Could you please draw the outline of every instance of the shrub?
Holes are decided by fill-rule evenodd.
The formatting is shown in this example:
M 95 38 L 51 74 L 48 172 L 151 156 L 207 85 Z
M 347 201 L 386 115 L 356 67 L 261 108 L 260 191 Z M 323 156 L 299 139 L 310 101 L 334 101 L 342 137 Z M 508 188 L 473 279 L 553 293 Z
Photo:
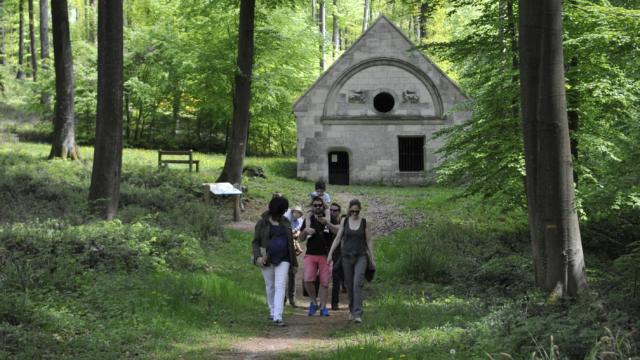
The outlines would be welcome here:
M 158 224 L 166 228 L 184 232 L 198 238 L 203 247 L 209 247 L 223 239 L 222 225 L 220 222 L 218 210 L 199 201 L 192 201 L 179 204 L 168 211 L 160 214 L 157 219 Z
M 100 271 L 107 272 L 174 269 L 187 270 L 205 269 L 203 252 L 197 239 L 171 231 L 160 229 L 144 223 L 137 223 L 126 225 L 118 221 L 93 223 L 80 226 L 65 226 L 62 222 L 49 221 L 13 225 L 0 228 L 0 288 L 12 289 L 25 292 L 34 287 L 49 286 L 60 289 L 75 288 L 82 275 L 88 271 Z
M 416 239 L 416 241 L 410 245 L 402 262 L 401 270 L 409 278 L 414 280 L 445 283 L 449 281 L 451 277 L 450 269 L 451 255 L 447 251 L 436 244 L 430 242 L 426 239 Z
M 506 256 L 496 256 L 481 264 L 474 276 L 475 280 L 480 281 L 490 286 L 497 286 L 506 288 L 515 287 L 524 289 L 533 288 L 532 275 L 532 271 L 529 259 L 519 254 L 514 254 Z

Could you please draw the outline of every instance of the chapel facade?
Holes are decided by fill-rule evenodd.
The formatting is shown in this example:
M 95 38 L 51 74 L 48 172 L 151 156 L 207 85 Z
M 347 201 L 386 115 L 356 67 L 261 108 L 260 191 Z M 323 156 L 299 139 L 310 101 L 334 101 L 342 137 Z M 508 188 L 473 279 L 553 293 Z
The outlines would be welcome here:
M 415 48 L 414 44 L 386 17 L 380 16 L 371 26 L 293 105 L 297 123 L 297 177 L 312 180 L 325 179 L 331 184 L 376 183 L 406 185 L 418 185 L 433 182 L 435 168 L 441 159 L 436 152 L 443 144 L 441 139 L 433 139 L 433 134 L 441 129 L 463 123 L 472 115 L 465 107 L 470 100 L 454 82 L 428 58 Z

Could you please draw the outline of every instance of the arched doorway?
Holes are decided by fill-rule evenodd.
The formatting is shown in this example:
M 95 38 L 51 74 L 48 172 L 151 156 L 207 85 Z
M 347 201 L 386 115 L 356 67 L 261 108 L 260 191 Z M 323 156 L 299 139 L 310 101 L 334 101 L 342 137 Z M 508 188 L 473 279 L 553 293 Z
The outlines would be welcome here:
M 329 184 L 338 185 L 349 185 L 349 154 L 345 151 L 333 151 L 328 153 L 329 167 L 329 174 L 328 178 L 329 180 Z

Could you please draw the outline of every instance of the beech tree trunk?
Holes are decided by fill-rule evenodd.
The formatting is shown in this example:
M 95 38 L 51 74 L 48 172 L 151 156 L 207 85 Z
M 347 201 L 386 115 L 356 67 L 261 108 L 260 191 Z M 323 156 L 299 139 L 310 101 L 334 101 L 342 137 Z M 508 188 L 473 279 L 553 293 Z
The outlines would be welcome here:
M 320 20 L 319 24 L 321 37 L 321 46 L 320 44 L 321 49 L 320 70 L 322 73 L 325 69 L 326 59 L 326 0 L 320 0 L 319 14 Z
M 40 50 L 42 62 L 42 66 L 43 70 L 48 69 L 49 51 L 49 37 L 48 33 L 49 31 L 48 27 L 49 17 L 48 0 L 39 0 L 39 13 L 40 21 L 39 25 L 40 43 Z M 41 97 L 41 102 L 47 110 L 49 108 L 50 100 L 50 96 L 47 92 L 43 90 Z
M 420 39 L 428 37 L 427 36 L 427 27 L 430 8 L 429 5 L 429 1 L 431 0 L 422 0 L 425 1 L 421 4 L 420 8 L 419 21 L 419 25 Z
M 49 157 L 51 159 L 56 157 L 78 159 L 78 153 L 75 138 L 74 94 L 73 63 L 69 27 L 67 0 L 56 0 L 51 3 L 54 58 L 55 77 L 56 87 L 56 101 L 54 119 L 54 126 L 51 151 Z
M 28 0 L 28 5 L 29 27 L 30 49 L 31 59 L 32 77 L 33 81 L 37 81 L 37 68 L 36 45 L 35 34 L 34 13 L 33 0 Z
M 370 7 L 370 1 L 372 0 L 365 0 L 364 5 L 364 9 L 363 24 L 362 31 L 363 33 L 367 30 L 369 25 Z
M 255 0 L 241 0 L 240 5 L 240 15 L 238 41 L 238 54 L 237 63 L 238 71 L 235 75 L 235 88 L 233 102 L 234 109 L 233 116 L 232 131 L 224 167 L 220 176 L 217 182 L 229 182 L 233 184 L 237 184 L 241 183 L 243 165 L 246 152 L 250 117 L 251 86 L 252 70 L 254 47 L 254 30 Z
M 564 83 L 564 63 L 562 43 L 562 9 L 560 0 L 542 0 L 538 2 L 520 0 L 520 54 L 522 114 L 525 150 L 526 184 L 530 232 L 532 241 L 535 279 L 538 286 L 549 292 L 553 298 L 578 295 L 587 286 L 584 259 L 576 210 Z
M 5 65 L 6 63 L 5 41 L 5 28 L 4 26 L 5 24 L 3 20 L 4 18 L 4 0 L 0 0 L 0 65 Z
M 89 202 L 92 212 L 108 220 L 113 219 L 117 213 L 120 191 L 120 180 L 122 160 L 123 98 L 123 0 L 110 0 L 98 2 L 98 85 L 95 146 L 91 183 L 89 194 Z
M 86 38 L 87 42 L 95 44 L 96 40 L 95 12 L 95 0 L 85 0 L 84 5 L 84 12 L 85 16 L 84 17 Z
M 339 23 L 337 13 L 337 0 L 333 0 L 334 9 L 333 18 L 333 25 L 332 36 L 333 50 L 332 55 L 334 59 L 335 59 L 340 49 L 340 36 Z
M 19 32 L 18 36 L 19 40 L 18 49 L 18 68 L 16 76 L 17 79 L 24 79 L 25 75 L 23 70 L 24 54 L 24 3 L 23 5 L 24 0 L 19 0 L 19 27 L 18 32 Z

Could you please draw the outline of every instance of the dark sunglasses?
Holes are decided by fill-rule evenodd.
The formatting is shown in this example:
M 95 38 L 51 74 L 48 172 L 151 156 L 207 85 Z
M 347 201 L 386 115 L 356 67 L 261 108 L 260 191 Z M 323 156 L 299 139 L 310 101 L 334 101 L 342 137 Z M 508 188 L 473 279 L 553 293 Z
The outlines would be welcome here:
M 350 213 L 353 214 L 359 214 L 360 212 L 360 210 L 350 210 Z
M 330 209 L 331 212 L 338 212 L 341 210 L 337 209 Z
M 320 208 L 324 206 L 321 204 L 313 204 L 313 207 L 318 208 Z

